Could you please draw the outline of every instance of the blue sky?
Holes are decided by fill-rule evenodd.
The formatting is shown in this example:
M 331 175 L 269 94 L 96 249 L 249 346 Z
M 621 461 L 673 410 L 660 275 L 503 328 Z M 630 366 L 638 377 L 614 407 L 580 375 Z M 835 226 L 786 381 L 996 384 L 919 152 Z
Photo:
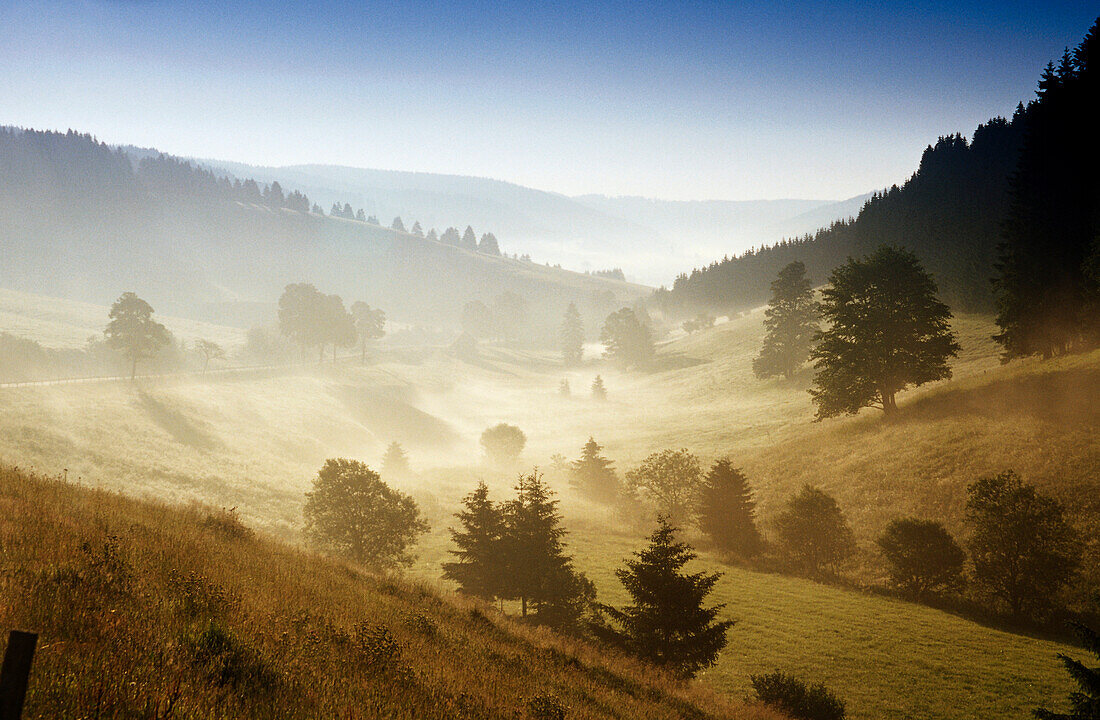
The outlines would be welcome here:
M 184 2 L 129 0 L 5 1 L 0 2 L 0 124 L 89 131 L 106 141 L 151 146 L 173 153 L 270 165 L 320 163 L 487 176 L 563 193 L 633 194 L 674 199 L 843 198 L 906 179 L 924 147 L 942 133 L 971 133 L 976 124 L 1032 96 L 1041 67 L 1083 36 L 1098 12 L 1093 3 L 1022 2 L 886 3 L 568 3 Z

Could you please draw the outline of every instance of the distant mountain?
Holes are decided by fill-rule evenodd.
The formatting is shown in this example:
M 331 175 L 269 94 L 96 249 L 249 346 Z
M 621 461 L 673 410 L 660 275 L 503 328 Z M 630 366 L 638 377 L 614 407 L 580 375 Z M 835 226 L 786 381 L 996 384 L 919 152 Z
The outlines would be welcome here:
M 3 255 L 0 265 L 0 287 L 89 302 L 108 303 L 127 290 L 135 291 L 164 313 L 240 327 L 275 320 L 274 305 L 286 283 L 311 282 L 324 292 L 341 294 L 347 303 L 361 299 L 386 310 L 390 318 L 409 324 L 456 328 L 465 303 L 475 299 L 491 305 L 509 291 L 526 303 L 526 325 L 532 339 L 553 340 L 566 304 L 576 302 L 590 331 L 612 310 L 645 294 L 647 288 L 514 259 L 475 252 L 372 224 L 308 212 L 312 201 L 298 192 L 293 178 L 279 178 L 282 189 L 238 177 L 236 181 L 148 150 L 140 155 L 109 147 L 85 135 L 0 129 L 0 233 Z
M 736 253 L 749 247 L 775 242 L 786 236 L 810 232 L 846 215 L 848 204 L 821 200 L 787 200 L 679 202 L 630 197 L 583 196 L 571 197 L 496 180 L 475 177 L 317 165 L 261 167 L 204 158 L 203 165 L 265 182 L 279 181 L 302 190 L 326 209 L 334 202 L 348 203 L 377 216 L 386 225 L 399 215 L 407 226 L 418 220 L 425 230 L 434 227 L 440 232 L 450 225 L 461 230 L 471 224 L 478 233 L 494 232 L 506 253 L 526 253 L 541 261 L 581 270 L 597 270 L 622 267 L 630 279 L 647 284 L 669 284 L 677 268 L 686 268 L 718 255 Z

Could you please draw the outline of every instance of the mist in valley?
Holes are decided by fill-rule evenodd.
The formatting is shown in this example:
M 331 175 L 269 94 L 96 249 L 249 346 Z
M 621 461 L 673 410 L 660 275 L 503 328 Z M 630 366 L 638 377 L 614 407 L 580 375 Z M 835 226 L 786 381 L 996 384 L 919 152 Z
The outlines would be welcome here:
M 954 56 L 1026 57 L 1040 65 L 973 68 L 951 107 L 915 31 L 932 21 L 914 10 L 868 10 L 841 63 L 787 9 L 759 28 L 735 8 L 591 10 L 606 20 L 606 38 L 570 9 L 470 10 L 506 36 L 448 67 L 407 36 L 412 8 L 378 9 L 394 26 L 385 37 L 343 25 L 323 44 L 310 16 L 274 26 L 240 6 L 240 21 L 273 44 L 239 49 L 212 7 L 197 7 L 193 27 L 174 3 L 42 10 L 51 24 L 104 51 L 88 61 L 102 77 L 130 82 L 148 102 L 106 122 L 84 83 L 65 67 L 75 61 L 29 22 L 34 3 L 18 2 L 0 16 L 22 44 L 0 52 L 30 81 L 34 46 L 58 78 L 51 103 L 20 97 L 0 124 L 0 635 L 8 633 L 0 707 L 17 717 L 278 717 L 663 718 L 1096 718 L 1096 633 L 1100 625 L 1100 269 L 1096 132 L 1088 121 L 1097 81 L 1095 20 L 1079 13 L 972 10 L 987 32 L 944 40 Z M 108 51 L 153 58 L 152 37 L 180 64 L 161 79 L 179 97 L 168 103 Z M 217 73 L 180 43 L 198 29 L 237 66 Z M 742 75 L 747 62 L 764 69 L 793 37 L 804 44 L 781 78 Z M 422 11 L 436 36 L 460 35 L 466 20 Z M 659 27 L 691 37 L 687 54 L 648 42 Z M 210 84 L 218 121 L 197 110 L 192 84 Z M 334 66 L 356 72 L 378 97 L 323 74 Z M 876 52 L 915 67 L 901 80 L 871 62 Z M 875 67 L 856 87 L 821 76 L 823 66 L 846 78 Z M 742 56 L 712 42 L 717 31 L 736 33 Z M 867 35 L 879 23 L 900 36 L 890 48 Z M 788 116 L 792 101 L 813 110 L 814 128 Z M 370 62 L 349 50 L 368 35 L 377 46 Z M 922 108 L 896 108 L 900 96 L 924 97 Z M 513 70 L 518 46 L 541 48 Z M 850 34 L 830 15 L 821 32 Z

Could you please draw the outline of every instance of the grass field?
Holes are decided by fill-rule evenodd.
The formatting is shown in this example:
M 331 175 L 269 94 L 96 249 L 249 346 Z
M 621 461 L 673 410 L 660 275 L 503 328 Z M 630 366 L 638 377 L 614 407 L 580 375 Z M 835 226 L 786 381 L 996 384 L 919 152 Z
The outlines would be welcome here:
M 554 717 L 530 711 L 537 699 L 567 709 L 568 717 L 637 719 L 668 718 L 781 720 L 770 711 L 731 700 L 700 685 L 685 684 L 628 659 L 510 621 L 489 609 L 441 597 L 412 583 L 373 577 L 263 538 L 249 537 L 231 517 L 199 507 L 170 508 L 0 469 L 0 627 L 34 628 L 40 635 L 24 715 L 27 719 L 84 718 L 348 718 L 505 720 Z
M 175 501 L 198 500 L 239 509 L 250 524 L 295 539 L 303 494 L 326 456 L 351 456 L 376 466 L 387 443 L 398 439 L 408 450 L 420 478 L 396 483 L 416 496 L 436 528 L 423 544 L 416 576 L 437 584 L 449 517 L 459 497 L 484 478 L 498 494 L 510 485 L 514 472 L 484 466 L 476 440 L 483 428 L 501 421 L 517 423 L 529 436 L 522 464 L 547 466 L 553 452 L 573 457 L 592 434 L 621 470 L 664 447 L 687 447 L 708 461 L 727 455 L 745 469 L 757 491 L 764 526 L 782 501 L 806 481 L 833 492 L 851 520 L 867 558 L 871 540 L 891 518 L 909 513 L 943 520 L 958 533 L 966 485 L 978 477 L 1010 468 L 1068 503 L 1075 522 L 1092 536 L 1088 572 L 1099 575 L 1096 518 L 1100 516 L 1100 404 L 1100 352 L 1041 362 L 998 363 L 988 318 L 967 315 L 955 321 L 963 348 L 952 379 L 901 395 L 902 417 L 887 424 L 877 411 L 813 424 L 806 372 L 791 381 L 756 381 L 748 368 L 761 340 L 760 312 L 664 344 L 653 373 L 622 373 L 598 360 L 567 372 L 550 355 L 488 348 L 472 363 L 435 351 L 384 354 L 375 364 L 299 369 L 277 376 L 5 389 L 0 390 L 0 462 L 77 476 L 82 483 Z M 705 681 L 739 696 L 746 692 L 748 673 L 780 668 L 826 682 L 848 700 L 854 717 L 1026 717 L 1035 704 L 1057 704 L 1069 687 L 1054 656 L 1060 645 L 996 631 L 941 611 L 789 578 L 730 568 L 717 593 L 738 623 L 723 659 Z M 574 500 L 560 483 L 579 565 L 596 581 L 603 601 L 622 601 L 613 570 L 640 542 L 604 512 Z M 592 401 L 587 389 L 597 372 L 607 381 L 609 400 Z M 574 395 L 559 397 L 558 384 L 568 378 Z

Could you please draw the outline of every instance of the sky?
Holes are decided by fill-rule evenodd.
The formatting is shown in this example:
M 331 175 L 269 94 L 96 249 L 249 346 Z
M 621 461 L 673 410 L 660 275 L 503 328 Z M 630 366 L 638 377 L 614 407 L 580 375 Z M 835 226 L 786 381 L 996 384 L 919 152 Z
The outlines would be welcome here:
M 1098 12 L 1091 2 L 748 3 L 744 2 L 326 2 L 96 0 L 0 0 L 0 124 L 90 132 L 105 142 L 153 147 L 173 154 L 273 166 L 312 163 L 483 176 L 570 195 L 594 193 L 680 199 L 844 198 L 904 181 L 917 166 L 922 149 L 942 134 L 963 133 L 1031 97 L 1043 65 L 1080 41 Z

